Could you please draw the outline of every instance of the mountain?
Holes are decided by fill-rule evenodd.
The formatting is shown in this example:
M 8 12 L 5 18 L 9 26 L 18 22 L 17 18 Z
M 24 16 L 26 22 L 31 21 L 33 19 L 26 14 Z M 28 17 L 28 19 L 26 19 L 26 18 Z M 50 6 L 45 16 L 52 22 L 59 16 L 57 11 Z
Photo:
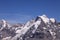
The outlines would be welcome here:
M 28 23 L 23 24 L 19 23 L 15 24 L 12 24 L 12 25 L 7 22 L 4 20 L 0 21 L 0 40 L 60 40 L 60 34 L 59 36 L 60 32 L 60 22 L 57 21 L 53 18 L 49 18 L 45 15 L 41 15 L 43 16 L 37 16 L 36 19 L 34 19 L 30 21 L 26 22 Z

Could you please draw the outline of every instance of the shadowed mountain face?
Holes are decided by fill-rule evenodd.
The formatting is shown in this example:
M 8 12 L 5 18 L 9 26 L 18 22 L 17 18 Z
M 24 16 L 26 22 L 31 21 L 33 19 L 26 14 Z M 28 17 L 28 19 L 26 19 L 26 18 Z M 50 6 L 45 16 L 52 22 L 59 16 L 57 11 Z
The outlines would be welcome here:
M 59 36 L 60 32 L 60 23 L 58 22 L 53 18 L 49 18 L 45 15 L 41 15 L 43 16 L 37 16 L 37 18 L 33 20 L 29 21 L 25 24 L 21 24 L 19 23 L 12 25 L 7 22 L 4 20 L 0 21 L 0 40 L 60 40 L 60 34 Z

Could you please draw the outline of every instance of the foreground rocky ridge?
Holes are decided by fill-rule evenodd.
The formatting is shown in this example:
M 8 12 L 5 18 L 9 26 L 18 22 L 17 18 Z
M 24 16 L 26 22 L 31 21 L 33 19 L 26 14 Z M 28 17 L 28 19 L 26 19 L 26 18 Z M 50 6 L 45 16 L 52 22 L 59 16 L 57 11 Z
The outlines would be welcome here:
M 43 16 L 37 16 L 37 18 L 33 20 L 29 21 L 25 24 L 21 24 L 19 23 L 14 25 L 10 25 L 9 23 L 4 20 L 0 21 L 0 40 L 60 40 L 60 34 L 59 36 L 60 32 L 60 23 L 58 22 L 53 18 L 49 18 L 45 15 L 41 15 Z

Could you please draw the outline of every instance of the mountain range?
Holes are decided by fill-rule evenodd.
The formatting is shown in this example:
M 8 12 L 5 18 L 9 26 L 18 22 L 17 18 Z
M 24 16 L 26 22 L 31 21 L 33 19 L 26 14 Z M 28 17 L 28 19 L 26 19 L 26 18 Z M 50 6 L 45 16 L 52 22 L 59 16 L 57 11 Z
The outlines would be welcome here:
M 6 21 L 4 19 L 0 20 L 0 40 L 60 40 L 60 21 L 59 23 L 56 19 L 52 18 L 49 18 L 45 15 L 41 15 L 43 16 L 37 16 L 35 19 L 31 20 L 24 24 L 19 23 L 15 24 L 10 24 Z

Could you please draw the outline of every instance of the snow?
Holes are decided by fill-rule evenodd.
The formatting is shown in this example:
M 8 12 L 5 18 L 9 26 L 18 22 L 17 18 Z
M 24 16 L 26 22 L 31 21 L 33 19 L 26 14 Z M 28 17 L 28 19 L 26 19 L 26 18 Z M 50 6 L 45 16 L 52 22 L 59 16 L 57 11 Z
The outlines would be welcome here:
M 16 30 L 16 33 L 21 33 L 21 30 Z
M 36 29 L 37 29 L 41 22 L 42 21 L 38 21 L 34 23 L 35 27 L 34 25 L 35 29 L 31 32 L 34 33 L 35 33 Z
M 10 40 L 11 36 L 7 37 L 2 39 L 3 40 Z
M 34 20 L 29 21 L 24 26 L 21 26 L 21 27 L 20 26 L 15 28 L 15 27 L 13 27 L 11 29 L 14 30 L 15 33 L 17 34 L 14 37 L 13 36 L 11 40 L 17 40 L 17 38 L 20 38 L 20 40 L 22 40 L 22 36 L 24 36 L 27 32 L 30 36 L 29 36 L 27 38 L 32 37 L 33 35 L 30 35 L 32 33 L 34 34 L 36 32 L 36 29 L 38 32 L 42 32 L 48 34 L 48 30 L 50 34 L 46 36 L 49 36 L 51 34 L 51 35 L 53 38 L 56 38 L 55 35 L 58 35 L 55 33 L 55 29 L 57 31 L 57 26 L 55 24 L 52 25 L 52 23 L 51 22 L 55 23 L 55 19 L 54 18 L 50 18 L 50 19 L 46 15 L 38 16 L 39 18 L 35 21 Z M 4 20 L 2 22 L 3 24 L 2 30 L 3 28 L 6 28 L 6 24 L 8 26 L 9 29 L 11 26 L 10 24 L 7 24 L 7 22 Z M 9 37 L 3 38 L 4 40 L 7 40 L 11 38 L 10 36 Z M 44 23 L 48 23 L 48 24 L 44 24 Z M 41 27 L 41 29 L 39 29 Z M 43 31 L 41 31 L 43 29 Z M 41 22 L 44 22 L 44 23 Z M 60 29 L 59 32 L 60 32 Z M 41 20 L 41 19 L 43 19 Z M 42 20 L 44 20 L 42 21 Z M 46 25 L 44 26 L 44 25 Z M 38 27 L 40 27 L 38 28 Z M 15 30 L 14 29 L 15 29 Z M 47 32 L 47 33 L 46 32 Z
M 25 27 L 21 29 L 21 33 L 19 34 L 25 34 L 33 25 L 32 23 L 30 26 L 30 22 L 27 22 L 25 26 L 23 26 Z
M 0 30 L 1 30 L 6 27 L 7 22 L 3 19 L 2 20 L 2 26 Z
M 43 27 L 43 29 L 48 29 L 45 27 Z
M 49 22 L 49 18 L 46 17 L 46 15 L 43 15 L 38 17 L 42 17 L 40 18 L 45 22 L 43 23 L 48 23 Z
M 56 37 L 55 38 L 56 33 L 54 31 L 53 33 L 51 28 L 49 31 L 52 37 L 55 39 Z
M 34 26 L 35 24 L 35 28 L 39 27 L 37 26 L 40 25 L 41 21 L 36 21 L 38 22 L 35 22 Z
M 3 18 L 2 20 L 3 24 L 3 27 L 6 27 L 6 22 Z
M 50 18 L 50 21 L 53 23 L 55 23 L 55 19 L 54 18 Z

